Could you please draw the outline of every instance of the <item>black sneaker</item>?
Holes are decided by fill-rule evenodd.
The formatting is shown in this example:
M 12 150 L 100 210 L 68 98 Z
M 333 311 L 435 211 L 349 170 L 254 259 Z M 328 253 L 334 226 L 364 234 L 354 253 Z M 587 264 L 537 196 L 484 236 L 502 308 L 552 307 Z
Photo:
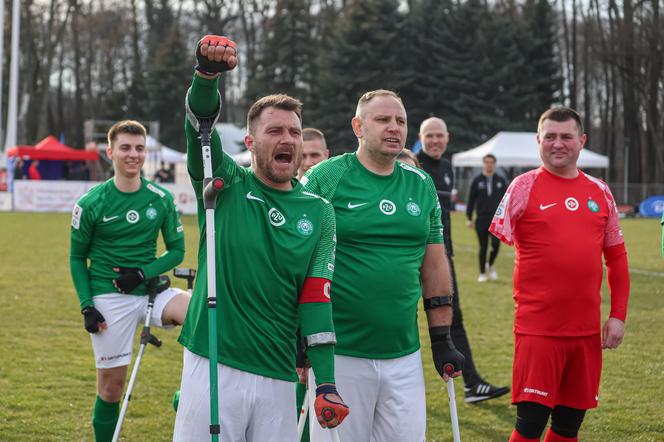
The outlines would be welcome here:
M 510 391 L 510 387 L 497 387 L 483 381 L 481 381 L 473 386 L 464 388 L 465 396 L 465 402 L 470 403 L 474 403 L 502 396 L 506 394 Z

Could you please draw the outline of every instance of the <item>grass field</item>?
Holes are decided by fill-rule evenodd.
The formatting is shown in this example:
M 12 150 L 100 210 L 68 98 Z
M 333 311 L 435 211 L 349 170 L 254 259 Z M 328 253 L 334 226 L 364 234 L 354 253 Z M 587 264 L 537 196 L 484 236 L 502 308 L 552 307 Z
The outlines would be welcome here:
M 69 215 L 63 214 L 0 213 L 0 256 L 3 260 L 0 281 L 0 317 L 5 325 L 0 330 L 0 441 L 69 441 L 92 440 L 90 420 L 95 391 L 95 371 L 89 339 L 83 328 L 77 298 L 72 287 L 68 267 Z M 588 414 L 580 436 L 581 441 L 664 441 L 664 290 L 664 261 L 661 256 L 660 227 L 657 220 L 636 219 L 622 221 L 632 270 L 632 289 L 625 342 L 617 351 L 605 352 L 600 407 Z M 476 239 L 472 230 L 465 228 L 461 214 L 455 214 L 453 226 L 457 268 L 464 319 L 479 371 L 490 382 L 501 385 L 510 383 L 512 352 L 512 316 L 511 281 L 513 249 L 503 247 L 497 263 L 500 281 L 481 284 L 476 282 Z M 165 343 L 159 350 L 151 346 L 145 354 L 123 429 L 123 441 L 169 441 L 175 416 L 170 403 L 171 394 L 179 385 L 182 349 L 176 341 L 178 331 L 157 330 L 155 334 Z M 515 411 L 506 397 L 471 406 L 463 403 L 462 382 L 456 381 L 462 441 L 506 441 L 513 426 Z M 452 441 L 446 391 L 431 364 L 425 325 L 421 320 L 426 381 L 429 441 Z M 198 236 L 194 217 L 184 217 L 187 240 L 187 253 L 183 266 L 194 266 Z M 603 305 L 605 313 L 608 306 L 606 295 Z M 174 283 L 184 289 L 182 279 Z

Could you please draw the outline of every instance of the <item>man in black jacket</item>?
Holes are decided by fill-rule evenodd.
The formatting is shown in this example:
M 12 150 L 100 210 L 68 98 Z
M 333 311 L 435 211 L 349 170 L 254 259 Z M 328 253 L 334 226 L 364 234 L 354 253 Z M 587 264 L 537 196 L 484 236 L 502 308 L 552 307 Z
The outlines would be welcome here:
M 459 294 L 453 259 L 453 251 L 451 235 L 451 212 L 454 208 L 452 199 L 455 192 L 454 185 L 454 175 L 451 163 L 442 157 L 446 150 L 449 139 L 449 134 L 445 123 L 441 118 L 431 117 L 421 123 L 419 134 L 422 149 L 417 155 L 423 169 L 432 177 L 437 190 L 441 208 L 441 215 L 445 248 L 448 258 L 453 287 L 453 319 L 451 327 L 451 335 L 456 348 L 465 356 L 465 364 L 462 372 L 465 385 L 465 402 L 474 403 L 501 396 L 509 392 L 509 387 L 497 387 L 490 384 L 482 378 L 475 367 L 470 346 L 464 326 L 459 301 Z
M 507 188 L 507 182 L 500 176 L 495 174 L 496 162 L 496 157 L 490 153 L 483 157 L 483 168 L 482 173 L 475 177 L 471 184 L 466 208 L 467 226 L 476 230 L 480 246 L 479 255 L 479 272 L 478 282 L 485 282 L 490 278 L 495 281 L 498 277 L 494 267 L 494 263 L 499 251 L 500 241 L 497 237 L 490 235 L 488 230 L 495 212 Z M 487 264 L 487 256 L 489 237 L 491 237 L 491 250 Z M 477 211 L 477 218 L 473 220 L 473 211 Z

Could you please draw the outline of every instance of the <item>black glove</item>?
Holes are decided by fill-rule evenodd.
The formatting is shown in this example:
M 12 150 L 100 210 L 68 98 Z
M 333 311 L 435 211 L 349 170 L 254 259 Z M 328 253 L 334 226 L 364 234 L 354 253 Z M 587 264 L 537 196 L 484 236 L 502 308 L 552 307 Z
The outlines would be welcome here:
M 122 293 L 129 293 L 136 288 L 140 284 L 144 281 L 145 277 L 141 269 L 139 268 L 133 268 L 119 267 L 116 271 L 120 272 L 120 277 L 112 281 L 114 285 Z
M 196 49 L 196 58 L 198 63 L 195 67 L 195 69 L 207 75 L 215 75 L 231 69 L 228 64 L 222 61 L 216 61 L 210 60 L 207 56 L 203 56 L 201 52 L 201 45 L 206 43 L 210 46 L 222 46 L 236 48 L 236 43 L 226 37 L 213 35 L 205 35 L 198 43 Z
M 299 335 L 299 329 L 298 331 L 296 345 L 296 368 L 305 368 L 309 367 L 306 352 L 306 343 L 304 338 Z
M 101 313 L 93 306 L 90 306 L 80 310 L 84 317 L 84 326 L 86 330 L 90 333 L 97 333 L 99 330 L 99 324 L 104 323 L 105 319 Z
M 440 326 L 438 327 L 432 327 L 429 329 L 434 366 L 442 378 L 445 373 L 450 377 L 453 373 L 463 369 L 465 358 L 455 347 L 452 341 L 449 326 Z

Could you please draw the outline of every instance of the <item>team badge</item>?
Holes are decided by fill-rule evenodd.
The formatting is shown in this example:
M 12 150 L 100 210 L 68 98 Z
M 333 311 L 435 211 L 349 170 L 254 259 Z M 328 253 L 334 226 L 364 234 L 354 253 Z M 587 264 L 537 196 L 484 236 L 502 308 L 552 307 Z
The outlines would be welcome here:
M 140 217 L 138 212 L 134 210 L 129 210 L 126 215 L 126 219 L 129 223 L 133 224 L 139 221 Z
M 595 213 L 599 211 L 599 205 L 594 200 L 590 199 L 589 200 L 587 203 L 587 207 L 588 207 L 590 211 L 595 212 Z
M 298 220 L 296 227 L 299 233 L 305 236 L 310 236 L 313 232 L 314 228 L 313 223 L 309 220 L 305 218 Z
M 572 197 L 568 197 L 565 201 L 565 207 L 570 211 L 574 211 L 578 210 L 579 206 L 579 205 L 578 201 L 574 198 Z
M 393 215 L 396 211 L 396 205 L 392 202 L 388 200 L 381 200 L 379 204 L 379 207 L 380 211 L 386 215 Z
M 415 217 L 419 216 L 421 214 L 421 210 L 417 203 L 413 202 L 409 202 L 406 207 L 407 213 Z
M 151 220 L 152 220 L 156 219 L 157 215 L 157 211 L 155 208 L 151 207 L 147 209 L 146 213 L 146 217 Z
M 269 218 L 270 222 L 273 226 L 278 226 L 276 227 L 283 225 L 286 221 L 284 216 L 275 208 L 271 208 L 268 213 Z

